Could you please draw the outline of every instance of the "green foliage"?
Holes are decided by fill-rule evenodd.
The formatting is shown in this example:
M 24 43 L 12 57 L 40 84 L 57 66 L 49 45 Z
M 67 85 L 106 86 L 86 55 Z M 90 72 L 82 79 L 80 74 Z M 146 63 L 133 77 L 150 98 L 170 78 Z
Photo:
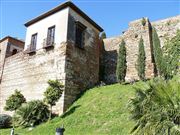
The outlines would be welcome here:
M 37 125 L 43 122 L 47 121 L 48 117 L 49 117 L 49 113 L 48 106 L 43 103 L 43 102 L 39 100 L 36 100 L 32 101 L 22 104 L 22 106 L 18 108 L 16 112 L 14 118 L 15 116 L 16 124 L 18 125 L 25 126 L 25 127 Z
M 165 77 L 165 68 L 166 68 L 164 59 L 163 58 L 163 53 L 161 49 L 160 41 L 157 33 L 154 27 L 153 26 L 152 32 L 153 46 L 153 53 L 155 61 L 156 66 L 160 76 L 163 77 Z
M 141 21 L 142 25 L 145 26 L 146 24 L 146 19 L 143 17 Z
M 179 128 L 180 120 L 180 86 L 179 77 L 178 77 L 168 82 L 159 79 L 155 79 L 154 82 L 150 83 L 148 88 L 145 88 L 145 90 L 141 88 L 136 88 L 136 97 L 132 99 L 131 100 L 132 109 L 131 107 L 132 118 L 136 121 L 136 124 L 133 129 L 132 132 L 133 133 L 141 135 L 147 134 L 150 135 L 171 135 L 180 134 L 180 126 Z
M 137 62 L 136 68 L 138 72 L 138 75 L 141 80 L 145 80 L 145 66 L 146 66 L 145 62 L 146 58 L 145 54 L 144 45 L 142 37 L 141 38 L 139 42 L 139 50 Z
M 169 78 L 173 77 L 171 76 L 178 74 L 176 73 L 180 73 L 180 30 L 178 30 L 176 36 L 166 42 L 164 48 L 163 47 L 164 51 L 164 55 L 166 62 L 166 76 Z
M 16 128 L 16 133 L 20 135 L 55 135 L 55 129 L 60 126 L 64 125 L 65 129 L 65 135 L 128 135 L 134 124 L 135 124 L 133 120 L 129 119 L 130 116 L 128 108 L 128 102 L 130 98 L 134 96 L 135 90 L 134 91 L 133 86 L 142 87 L 147 84 L 144 82 L 138 82 L 131 85 L 123 85 L 119 84 L 108 85 L 101 87 L 96 87 L 86 91 L 78 100 L 74 102 L 72 106 L 68 109 L 64 116 L 65 117 L 54 117 L 51 121 L 41 124 L 37 126 L 31 131 L 27 128 Z M 0 135 L 7 135 L 10 133 L 10 129 L 4 129 L 0 131 Z
M 63 90 L 63 85 L 57 80 L 49 80 L 48 82 L 49 86 L 48 87 L 44 93 L 45 99 L 44 97 L 44 101 L 48 104 L 52 106 L 55 105 L 56 102 L 58 101 L 62 94 Z
M 0 130 L 2 128 L 6 128 L 10 127 L 12 120 L 11 116 L 4 114 L 0 114 Z
M 50 108 L 51 112 L 49 118 L 50 120 L 51 118 L 52 110 L 52 106 L 56 104 L 56 103 L 59 99 L 61 96 L 63 92 L 63 85 L 57 80 L 49 80 L 48 82 L 49 86 L 48 87 L 44 93 L 45 98 L 44 99 L 45 102 L 50 105 Z
M 100 38 L 102 39 L 106 39 L 106 33 L 104 32 L 103 31 Z
M 121 83 L 125 81 L 126 71 L 127 67 L 126 62 L 126 51 L 125 42 L 123 39 L 121 43 L 119 46 L 119 50 L 117 62 L 117 67 L 116 71 L 117 81 Z
M 15 89 L 15 93 L 10 96 L 6 101 L 6 105 L 4 109 L 10 111 L 14 111 L 18 109 L 22 104 L 23 103 L 27 102 L 26 101 L 25 97 L 22 95 L 20 91 L 16 90 Z

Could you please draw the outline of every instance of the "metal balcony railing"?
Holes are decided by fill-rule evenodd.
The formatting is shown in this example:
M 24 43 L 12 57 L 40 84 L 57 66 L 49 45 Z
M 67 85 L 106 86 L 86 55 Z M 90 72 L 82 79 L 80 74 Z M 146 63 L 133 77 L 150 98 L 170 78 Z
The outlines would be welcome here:
M 36 46 L 31 44 L 29 45 L 28 46 L 26 50 L 27 53 L 30 54 L 28 53 L 32 53 L 36 52 Z
M 54 47 L 54 38 L 50 37 L 51 38 L 47 38 L 43 40 L 43 48 L 45 48 L 45 49 L 50 47 Z

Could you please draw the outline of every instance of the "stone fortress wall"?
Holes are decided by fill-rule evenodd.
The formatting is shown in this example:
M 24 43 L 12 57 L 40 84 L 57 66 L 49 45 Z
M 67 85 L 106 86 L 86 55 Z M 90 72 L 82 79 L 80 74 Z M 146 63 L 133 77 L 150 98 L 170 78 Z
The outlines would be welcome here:
M 0 86 L 0 113 L 9 113 L 11 112 L 6 112 L 3 110 L 5 103 L 6 99 L 12 94 L 13 94 L 15 89 L 16 89 L 20 90 L 27 100 L 28 101 L 36 99 L 43 99 L 43 93 L 47 87 L 48 86 L 47 81 L 50 79 L 59 79 L 64 85 L 65 81 L 65 61 L 66 45 L 67 44 L 63 43 L 58 46 L 52 50 L 41 50 L 37 51 L 35 55 L 30 56 L 24 52 L 21 52 L 14 55 L 5 59 L 4 70 L 2 80 Z M 62 110 L 63 106 L 63 99 L 63 95 L 60 100 L 54 108 L 52 109 L 56 112 L 61 113 L 64 111 L 59 109 L 61 108 Z
M 101 53 L 100 48 L 102 48 L 99 39 L 97 38 L 99 33 L 95 30 L 91 29 L 87 29 L 85 36 L 85 45 L 84 50 L 79 49 L 74 46 L 73 37 L 72 38 L 73 29 L 70 30 L 67 35 L 71 40 L 60 44 L 49 50 L 43 49 L 38 50 L 35 55 L 29 55 L 24 52 L 21 52 L 5 59 L 4 69 L 3 74 L 2 80 L 0 86 L 0 113 L 4 113 L 3 108 L 5 104 L 5 100 L 13 93 L 16 88 L 21 91 L 28 101 L 36 99 L 43 99 L 43 93 L 48 86 L 47 81 L 50 79 L 59 79 L 65 86 L 65 90 L 61 98 L 55 107 L 53 107 L 54 112 L 61 114 L 70 106 L 75 99 L 78 94 L 84 90 L 93 86 L 99 81 L 99 67 L 100 63 L 99 59 L 102 54 Z M 127 31 L 123 35 L 116 37 L 108 38 L 104 40 L 104 46 L 105 52 L 103 52 L 103 58 L 105 70 L 105 83 L 112 83 L 116 82 L 116 77 L 115 75 L 118 51 L 120 42 L 121 42 L 122 38 L 125 40 L 127 49 L 127 73 L 126 80 L 138 79 L 137 72 L 135 66 L 136 61 L 138 52 L 138 45 L 141 35 L 144 41 L 146 56 L 146 77 L 150 78 L 154 76 L 154 64 L 152 56 L 152 38 L 151 40 L 152 29 L 151 25 L 155 26 L 160 37 L 162 44 L 167 35 L 171 38 L 175 35 L 177 29 L 180 29 L 180 16 L 176 16 L 168 19 L 151 23 L 145 18 L 146 22 L 143 27 L 141 19 L 137 20 L 130 23 Z M 74 27 L 69 20 L 68 26 L 73 28 Z
M 126 80 L 132 81 L 133 80 L 139 79 L 137 73 L 137 71 L 135 67 L 137 58 L 138 50 L 138 46 L 140 38 L 142 37 L 144 41 L 146 57 L 146 78 L 150 78 L 154 76 L 154 59 L 152 55 L 152 26 L 154 26 L 155 27 L 160 39 L 162 47 L 168 38 L 170 39 L 175 36 L 178 29 L 180 29 L 180 15 L 174 17 L 165 19 L 154 22 L 151 23 L 148 19 L 149 18 L 145 18 L 146 22 L 143 27 L 142 20 L 143 19 L 136 20 L 129 23 L 129 28 L 120 36 L 104 39 L 104 48 L 105 50 L 104 55 L 105 53 L 103 60 L 104 58 L 105 76 L 105 82 L 108 83 L 115 83 L 116 81 L 116 71 L 117 57 L 119 48 L 119 44 L 120 44 L 122 39 L 124 39 L 126 43 L 127 55 L 127 69 Z

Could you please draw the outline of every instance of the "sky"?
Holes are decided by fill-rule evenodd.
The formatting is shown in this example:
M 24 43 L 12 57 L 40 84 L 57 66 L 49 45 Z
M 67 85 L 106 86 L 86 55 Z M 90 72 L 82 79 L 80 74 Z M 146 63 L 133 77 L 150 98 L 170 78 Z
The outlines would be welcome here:
M 152 21 L 163 19 L 174 16 L 180 15 L 180 0 L 72 0 L 75 4 L 91 18 L 105 30 L 107 37 L 117 36 L 119 35 L 128 28 L 128 22 L 144 17 L 148 17 Z M 10 35 L 8 36 L 16 37 L 20 39 L 25 39 L 26 29 L 24 25 L 26 22 L 55 7 L 66 1 L 58 0 L 0 0 L 0 40 L 4 37 Z

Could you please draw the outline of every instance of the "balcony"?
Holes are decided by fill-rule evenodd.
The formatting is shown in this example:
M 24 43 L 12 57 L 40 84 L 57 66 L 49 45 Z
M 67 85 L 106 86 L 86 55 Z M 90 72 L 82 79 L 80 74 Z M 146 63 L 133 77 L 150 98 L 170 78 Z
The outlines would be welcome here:
M 53 48 L 55 43 L 54 42 L 54 38 L 47 38 L 43 40 L 43 47 L 44 49 Z
M 29 54 L 35 53 L 36 51 L 36 46 L 34 45 L 28 45 L 27 50 L 26 48 L 26 53 Z

